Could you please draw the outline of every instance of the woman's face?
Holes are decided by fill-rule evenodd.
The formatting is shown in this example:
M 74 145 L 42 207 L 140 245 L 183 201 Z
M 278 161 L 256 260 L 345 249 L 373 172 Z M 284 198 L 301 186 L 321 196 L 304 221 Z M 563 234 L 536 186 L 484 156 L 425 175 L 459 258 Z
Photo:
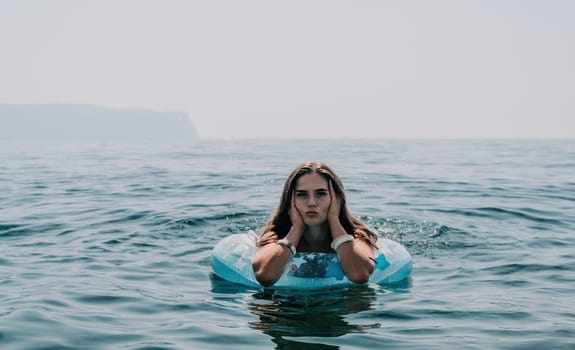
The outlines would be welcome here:
M 309 173 L 301 176 L 297 181 L 294 192 L 295 204 L 296 208 L 301 215 L 306 225 L 317 225 L 322 224 L 326 221 L 331 201 L 328 182 L 326 178 L 316 173 Z

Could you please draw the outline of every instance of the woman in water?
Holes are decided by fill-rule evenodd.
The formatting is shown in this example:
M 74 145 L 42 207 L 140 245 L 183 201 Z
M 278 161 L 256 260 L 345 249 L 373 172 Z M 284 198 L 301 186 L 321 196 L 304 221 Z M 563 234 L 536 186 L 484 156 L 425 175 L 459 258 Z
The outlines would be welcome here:
M 278 209 L 264 228 L 258 242 L 258 249 L 251 263 L 257 280 L 262 286 L 271 286 L 281 277 L 287 264 L 296 252 L 336 252 L 345 275 L 351 282 L 366 283 L 374 269 L 374 249 L 377 236 L 371 231 L 357 218 L 351 215 L 347 209 L 343 184 L 327 165 L 317 162 L 299 164 L 286 180 Z

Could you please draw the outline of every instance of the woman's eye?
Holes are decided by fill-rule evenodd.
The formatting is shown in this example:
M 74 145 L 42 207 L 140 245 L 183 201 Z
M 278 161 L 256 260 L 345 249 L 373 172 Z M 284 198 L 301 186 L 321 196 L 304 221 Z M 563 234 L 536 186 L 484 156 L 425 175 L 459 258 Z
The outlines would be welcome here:
M 296 197 L 301 198 L 305 198 L 307 197 L 307 193 L 303 192 L 298 192 L 297 194 L 296 192 Z

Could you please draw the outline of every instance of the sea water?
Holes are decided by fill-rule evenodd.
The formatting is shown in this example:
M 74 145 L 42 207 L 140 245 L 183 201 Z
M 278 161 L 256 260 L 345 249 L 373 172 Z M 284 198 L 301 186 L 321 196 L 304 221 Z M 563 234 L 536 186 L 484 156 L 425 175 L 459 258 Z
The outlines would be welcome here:
M 0 349 L 396 349 L 575 349 L 575 140 L 333 140 L 200 140 L 188 143 L 162 142 L 63 141 L 0 141 Z M 370 286 L 302 293 L 275 292 L 232 285 L 212 275 L 209 256 L 215 244 L 226 235 L 250 230 L 259 231 L 276 208 L 285 178 L 297 164 L 307 160 L 325 161 L 342 179 L 346 188 L 349 209 L 382 236 L 401 242 L 413 256 L 413 277 L 395 285 Z

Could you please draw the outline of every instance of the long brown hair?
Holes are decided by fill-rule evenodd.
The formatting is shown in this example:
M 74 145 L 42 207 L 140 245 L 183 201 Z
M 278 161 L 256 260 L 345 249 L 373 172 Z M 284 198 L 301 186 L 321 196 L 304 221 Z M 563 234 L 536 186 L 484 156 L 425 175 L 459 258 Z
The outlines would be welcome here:
M 335 194 L 340 200 L 341 206 L 340 208 L 339 219 L 345 231 L 356 238 L 362 239 L 373 248 L 377 239 L 377 235 L 367 228 L 363 222 L 357 218 L 351 215 L 347 208 L 344 188 L 343 184 L 339 178 L 326 164 L 319 162 L 305 162 L 296 167 L 288 177 L 285 182 L 279 205 L 274 214 L 263 229 L 258 244 L 261 246 L 275 242 L 279 239 L 284 238 L 290 230 L 292 223 L 289 214 L 292 198 L 298 179 L 302 176 L 308 174 L 316 173 L 324 177 L 328 182 L 332 184 Z

